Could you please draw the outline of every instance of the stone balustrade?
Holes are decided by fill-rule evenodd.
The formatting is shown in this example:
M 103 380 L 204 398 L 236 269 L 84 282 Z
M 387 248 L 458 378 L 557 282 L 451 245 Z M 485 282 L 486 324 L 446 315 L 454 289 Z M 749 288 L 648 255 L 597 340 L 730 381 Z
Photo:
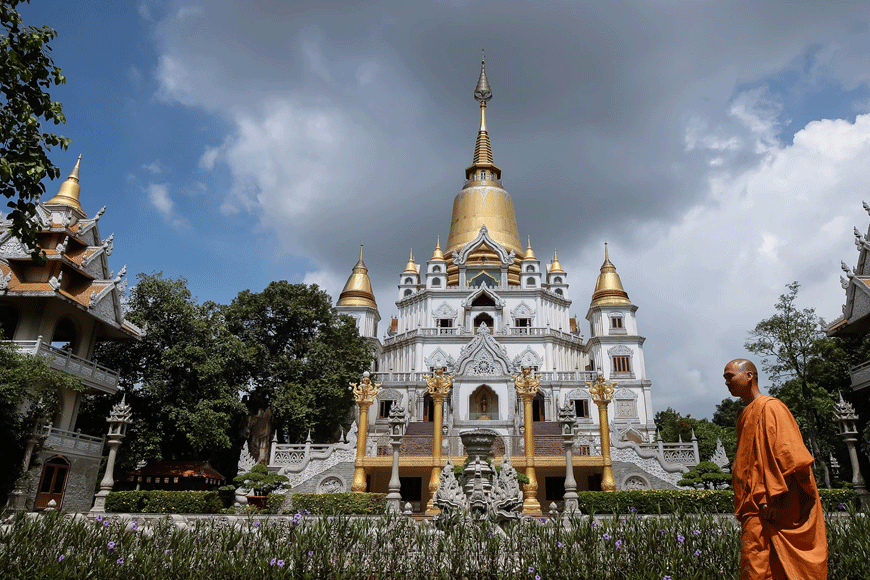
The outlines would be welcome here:
M 67 351 L 56 348 L 45 342 L 41 338 L 34 341 L 12 341 L 21 353 L 32 355 L 41 356 L 47 359 L 51 368 L 65 372 L 81 380 L 84 385 L 109 394 L 113 394 L 118 391 L 119 372 L 77 356 Z

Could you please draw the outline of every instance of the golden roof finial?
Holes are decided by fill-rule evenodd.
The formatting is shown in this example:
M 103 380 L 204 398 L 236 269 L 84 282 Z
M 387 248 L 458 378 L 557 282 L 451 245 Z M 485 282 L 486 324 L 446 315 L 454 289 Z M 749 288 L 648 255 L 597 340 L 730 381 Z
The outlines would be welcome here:
M 500 178 L 500 170 L 494 164 L 492 152 L 487 130 L 485 114 L 487 103 L 492 97 L 492 92 L 486 76 L 485 67 L 485 59 L 482 58 L 480 76 L 474 92 L 474 97 L 480 104 L 480 124 L 476 142 L 472 166 L 466 170 L 466 179 L 471 178 L 471 176 L 478 168 L 491 168 L 496 175 L 496 178 Z
M 337 302 L 337 306 L 360 306 L 371 307 L 377 309 L 375 298 L 372 291 L 371 282 L 367 272 L 368 272 L 363 260 L 363 244 L 361 244 L 359 259 L 352 271 Z
M 619 276 L 613 263 L 610 261 L 607 243 L 605 241 L 605 259 L 601 267 L 592 298 L 590 306 L 605 305 L 622 305 L 631 304 L 629 297 L 623 287 Z
M 77 210 L 83 214 L 84 213 L 79 201 L 80 190 L 79 179 L 80 164 L 82 155 L 79 155 L 74 167 L 64 183 L 62 183 L 57 194 L 43 205 L 54 205 L 70 207 Z
M 408 262 L 403 273 L 404 274 L 408 273 L 417 274 L 418 272 L 413 256 L 413 250 L 411 249 Z
M 536 257 L 530 243 L 530 237 L 529 235 L 526 251 L 525 251 L 523 259 L 528 260 L 532 260 L 536 259 Z
M 561 266 L 555 248 L 554 251 L 554 255 L 551 264 L 550 273 L 565 273 Z
M 431 260 L 445 260 L 444 255 L 440 246 L 440 236 L 439 236 L 436 243 L 436 247 L 433 253 Z

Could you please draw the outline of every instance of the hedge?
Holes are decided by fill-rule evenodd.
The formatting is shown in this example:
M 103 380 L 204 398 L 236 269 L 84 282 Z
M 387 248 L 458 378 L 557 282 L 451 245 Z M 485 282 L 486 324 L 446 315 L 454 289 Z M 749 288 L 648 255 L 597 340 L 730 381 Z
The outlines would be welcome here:
M 152 490 L 150 491 L 132 491 L 110 492 L 106 499 L 106 512 L 145 513 L 219 513 L 223 506 L 217 492 L 211 491 L 174 491 Z
M 386 494 L 378 493 L 363 493 L 343 492 L 345 493 L 321 494 L 310 494 L 296 493 L 291 496 L 293 508 L 296 512 L 309 512 L 313 514 L 330 515 L 340 514 L 353 515 L 377 515 L 384 514 L 386 510 Z
M 671 513 L 732 513 L 734 509 L 734 495 L 732 490 L 640 490 L 605 492 L 592 492 L 588 491 L 578 492 L 579 511 L 586 514 L 628 513 L 632 507 L 638 513 L 648 514 Z M 819 489 L 823 508 L 828 511 L 843 511 L 857 506 L 857 496 L 852 489 Z

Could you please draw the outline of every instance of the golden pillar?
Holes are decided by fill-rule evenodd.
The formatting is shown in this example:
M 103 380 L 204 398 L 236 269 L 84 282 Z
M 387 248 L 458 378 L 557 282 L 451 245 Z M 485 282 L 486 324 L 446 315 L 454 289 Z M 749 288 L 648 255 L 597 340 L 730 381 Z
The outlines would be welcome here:
M 369 372 L 365 371 L 359 384 L 350 383 L 354 398 L 360 410 L 359 416 L 357 438 L 357 449 L 354 476 L 351 489 L 354 492 L 363 492 L 367 491 L 365 472 L 362 462 L 365 455 L 366 447 L 368 416 L 368 410 L 375 398 L 381 385 L 372 383 Z
M 606 383 L 600 371 L 596 379 L 593 383 L 586 382 L 593 400 L 598 407 L 599 411 L 601 448 L 603 463 L 603 470 L 601 486 L 603 491 L 614 491 L 616 487 L 613 475 L 612 462 L 610 452 L 610 443 L 609 424 L 607 408 L 613 397 L 615 382 Z
M 427 383 L 427 390 L 433 401 L 434 410 L 433 415 L 433 434 L 432 449 L 433 465 L 430 476 L 429 489 L 430 495 L 426 510 L 427 515 L 437 514 L 440 510 L 435 507 L 433 501 L 440 482 L 442 446 L 443 403 L 451 388 L 453 375 L 444 375 L 444 369 L 440 368 L 431 376 L 424 376 Z
M 534 456 L 534 438 L 532 417 L 533 413 L 533 401 L 538 392 L 540 380 L 534 376 L 529 368 L 522 368 L 522 375 L 512 375 L 515 381 L 515 386 L 518 393 L 523 400 L 524 408 L 526 475 L 530 482 L 524 486 L 524 497 L 522 514 L 541 514 L 541 507 L 537 499 L 538 484 L 536 478 Z

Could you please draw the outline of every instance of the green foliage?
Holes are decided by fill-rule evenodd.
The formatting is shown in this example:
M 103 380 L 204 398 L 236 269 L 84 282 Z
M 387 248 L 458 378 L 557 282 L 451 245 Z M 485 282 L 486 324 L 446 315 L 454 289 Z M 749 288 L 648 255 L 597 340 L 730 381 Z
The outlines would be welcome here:
M 224 506 L 217 492 L 211 491 L 172 491 L 154 490 L 152 491 L 132 491 L 110 492 L 106 499 L 106 512 L 141 513 L 219 513 Z
M 11 200 L 6 205 L 12 209 L 8 217 L 12 220 L 12 233 L 28 247 L 32 248 L 32 255 L 38 258 L 37 233 L 40 228 L 35 217 L 36 203 L 45 191 L 44 178 L 56 179 L 61 173 L 48 157 L 48 153 L 55 145 L 65 150 L 70 142 L 66 137 L 43 131 L 44 125 L 66 123 L 61 104 L 52 100 L 47 90 L 54 85 L 65 84 L 65 79 L 52 60 L 48 43 L 55 38 L 56 32 L 48 27 L 25 26 L 16 10 L 19 0 L 3 0 L 0 4 L 0 127 L 0 193 Z
M 669 406 L 665 411 L 660 411 L 655 414 L 654 421 L 659 432 L 659 436 L 663 442 L 676 442 L 680 439 L 684 442 L 690 442 L 693 432 L 698 441 L 699 455 L 702 460 L 710 459 L 715 452 L 717 439 L 721 440 L 727 456 L 733 459 L 736 442 L 736 430 L 734 426 L 722 427 L 705 419 L 696 419 L 688 415 L 684 417 L 678 412 Z
M 274 491 L 285 486 L 288 480 L 286 476 L 270 472 L 266 466 L 261 464 L 255 464 L 249 472 L 239 475 L 234 478 L 234 482 L 241 487 L 253 490 L 256 495 L 268 495 Z
M 329 441 L 346 420 L 353 402 L 347 383 L 358 380 L 371 363 L 372 351 L 366 340 L 360 336 L 355 323 L 350 317 L 338 315 L 332 306 L 330 297 L 315 285 L 291 284 L 285 281 L 275 281 L 259 293 L 243 291 L 223 310 L 229 329 L 241 340 L 252 355 L 247 361 L 245 386 L 249 395 L 247 400 L 249 415 L 275 418 L 259 425 L 260 432 L 252 432 L 252 437 L 268 441 L 275 427 L 286 433 L 290 442 L 302 442 L 310 430 L 316 440 Z
M 130 292 L 127 319 L 148 330 L 141 341 L 120 343 L 106 342 L 97 344 L 95 359 L 102 364 L 120 370 L 122 390 L 135 410 L 132 424 L 118 456 L 121 468 L 133 468 L 139 460 L 154 461 L 164 459 L 207 459 L 222 473 L 235 469 L 235 458 L 228 459 L 247 412 L 238 395 L 244 376 L 242 370 L 248 355 L 245 346 L 229 332 L 219 308 L 213 303 L 200 304 L 190 295 L 185 278 L 167 279 L 159 273 L 151 275 L 139 274 L 137 283 Z M 87 398 L 80 414 L 80 424 L 102 429 L 112 400 L 101 396 Z
M 57 412 L 59 403 L 57 393 L 63 388 L 81 393 L 83 389 L 80 382 L 69 374 L 51 369 L 45 358 L 21 354 L 12 343 L 4 342 L 0 330 L 0 439 L 3 443 L 0 447 L 0 465 L 5 466 L 0 472 L 0 499 L 11 490 L 22 471 L 22 461 L 26 440 L 38 422 L 46 422 Z
M 265 513 L 272 514 L 280 514 L 284 503 L 286 498 L 286 494 L 275 493 L 271 493 L 267 499 L 267 505 Z
M 692 486 L 697 488 L 710 489 L 721 489 L 730 486 L 732 479 L 732 475 L 728 473 L 724 473 L 715 463 L 708 461 L 703 461 L 684 474 L 683 478 L 676 484 L 680 486 Z
M 601 492 L 587 491 L 578 492 L 580 511 L 586 514 L 594 514 L 629 513 L 633 507 L 640 514 L 704 513 L 732 513 L 734 509 L 734 497 L 732 491 L 718 490 L 632 490 L 628 491 Z
M 292 494 L 291 498 L 294 511 L 323 515 L 334 515 L 338 514 L 351 515 L 375 515 L 384 514 L 386 510 L 386 494 L 374 493 L 362 493 L 345 492 L 329 494 L 304 494 L 300 493 Z
M 747 404 L 742 399 L 726 398 L 716 405 L 716 410 L 712 418 L 712 423 L 723 428 L 734 428 L 736 424 L 738 415 Z

